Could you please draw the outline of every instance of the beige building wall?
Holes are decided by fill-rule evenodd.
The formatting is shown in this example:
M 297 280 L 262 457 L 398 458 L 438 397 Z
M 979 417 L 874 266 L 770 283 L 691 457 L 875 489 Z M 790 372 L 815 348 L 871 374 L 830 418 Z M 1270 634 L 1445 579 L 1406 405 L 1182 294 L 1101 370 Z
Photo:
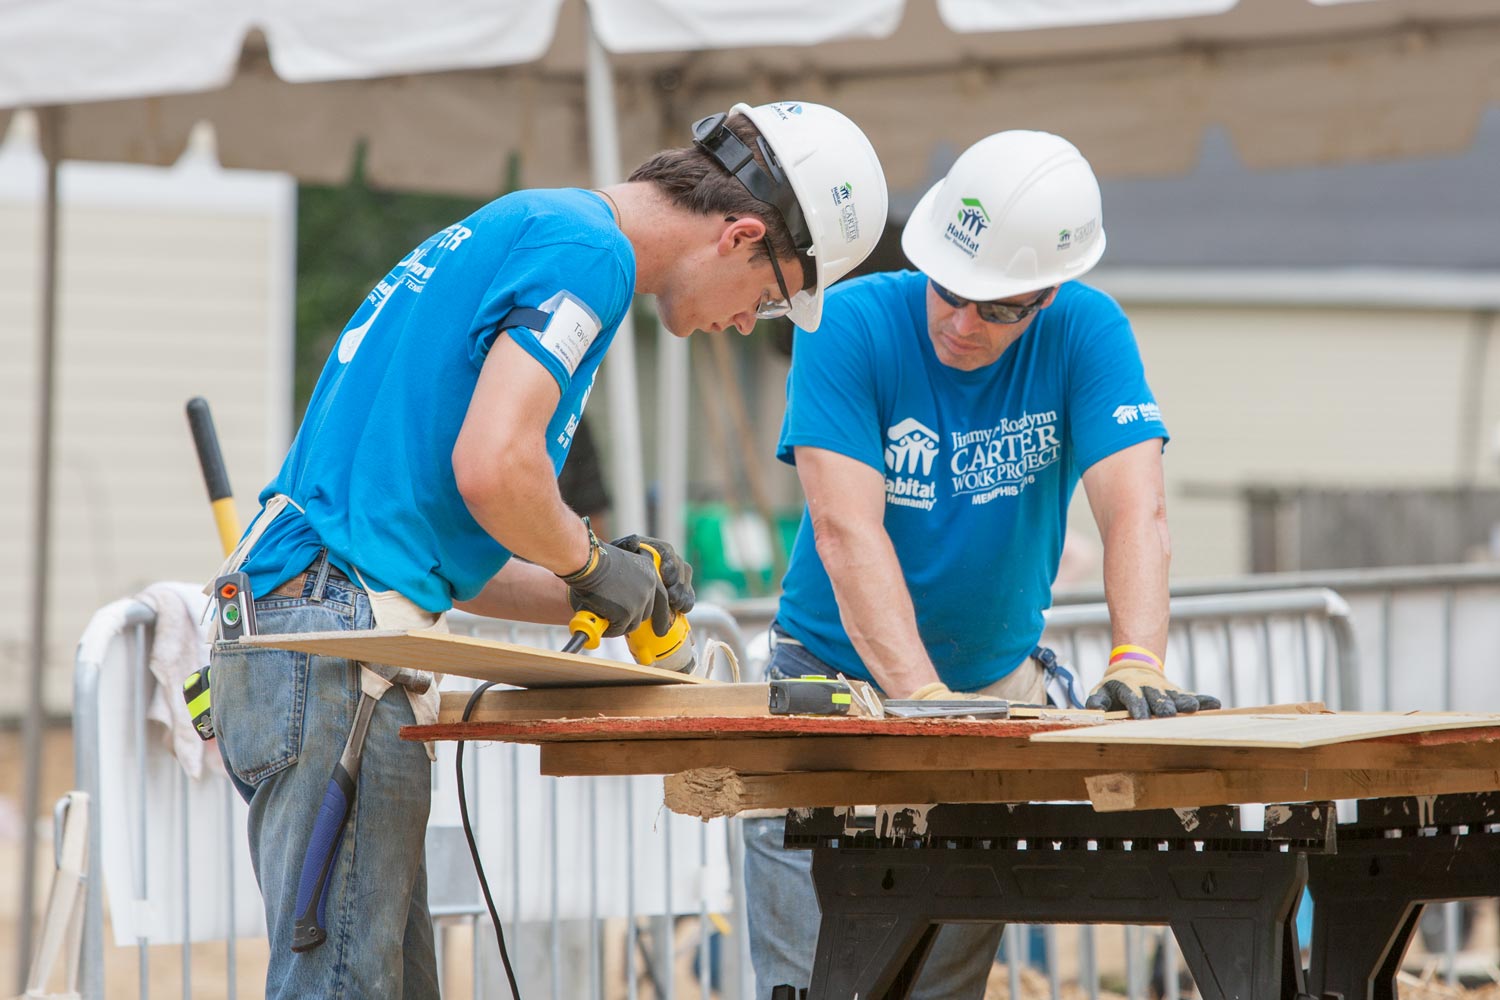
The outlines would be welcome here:
M 222 554 L 183 411 L 194 394 L 209 398 L 243 517 L 284 453 L 290 430 L 296 184 L 284 175 L 219 170 L 199 151 L 172 169 L 65 163 L 60 172 L 60 242 L 50 580 L 44 705 L 51 714 L 69 711 L 73 647 L 95 609 L 159 580 L 205 580 Z M 35 149 L 14 131 L 0 152 L 0 417 L 0 462 L 6 486 L 0 493 L 0 719 L 22 711 L 29 668 L 39 361 L 38 332 L 43 174 Z
M 1472 290 L 1452 289 L 1400 303 L 1357 306 L 1344 301 L 1254 305 L 1245 300 L 1161 303 L 1132 301 L 1128 286 L 1113 289 L 1131 317 L 1153 386 L 1173 437 L 1165 456 L 1174 579 L 1232 576 L 1249 571 L 1248 532 L 1245 504 L 1232 495 L 1240 486 L 1300 484 L 1355 487 L 1450 486 L 1465 482 L 1500 486 L 1500 328 L 1492 310 L 1476 306 Z M 1081 489 L 1070 517 L 1070 529 L 1097 540 Z M 1387 286 L 1399 293 L 1403 280 L 1391 275 Z M 1330 298 L 1355 299 L 1329 288 Z M 1411 276 L 1406 286 L 1421 285 L 1421 276 Z

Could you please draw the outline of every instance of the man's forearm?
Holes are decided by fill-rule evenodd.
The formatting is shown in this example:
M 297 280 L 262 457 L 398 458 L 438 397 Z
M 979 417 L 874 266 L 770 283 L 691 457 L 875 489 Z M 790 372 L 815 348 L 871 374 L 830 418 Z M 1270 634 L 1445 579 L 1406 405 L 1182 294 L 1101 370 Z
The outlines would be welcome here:
M 581 569 L 589 557 L 587 532 L 580 518 L 563 503 L 558 493 L 550 460 L 539 448 L 535 454 L 509 454 L 503 467 L 472 472 L 459 478 L 460 489 L 471 514 L 483 529 L 513 553 L 555 574 L 566 574 Z
M 1113 520 L 1104 538 L 1104 583 L 1114 645 L 1137 645 L 1147 648 L 1165 660 L 1169 620 L 1169 583 L 1170 547 L 1164 515 L 1143 513 Z
M 485 586 L 479 595 L 468 601 L 455 603 L 460 610 L 488 617 L 547 624 L 565 624 L 573 614 L 566 585 L 551 571 L 519 559 L 512 559 Z
M 818 536 L 818 551 L 831 580 L 846 633 L 882 691 L 889 697 L 904 698 L 916 689 L 939 679 L 923 644 L 916 623 L 914 608 L 894 549 L 883 529 L 877 528 L 857 538 L 847 529 L 824 529 Z

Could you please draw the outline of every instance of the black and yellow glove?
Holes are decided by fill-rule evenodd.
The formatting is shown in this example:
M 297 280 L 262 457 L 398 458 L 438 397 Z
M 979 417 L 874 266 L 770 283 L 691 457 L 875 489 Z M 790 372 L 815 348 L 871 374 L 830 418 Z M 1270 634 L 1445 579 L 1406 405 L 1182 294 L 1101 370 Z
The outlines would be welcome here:
M 956 692 L 951 690 L 941 680 L 921 686 L 908 695 L 908 700 L 917 700 L 944 701 L 953 700 L 994 701 L 1003 700 L 996 697 L 975 692 Z
M 620 636 L 635 631 L 643 621 L 650 620 L 657 636 L 665 635 L 670 628 L 673 616 L 666 587 L 650 555 L 599 541 L 589 529 L 590 557 L 581 569 L 560 577 L 569 588 L 569 601 L 575 611 L 588 611 L 608 622 L 604 636 Z
M 1111 711 L 1126 710 L 1134 720 L 1153 717 L 1167 717 L 1222 707 L 1216 697 L 1185 692 L 1170 681 L 1161 669 L 1137 660 L 1121 660 L 1111 665 L 1085 702 L 1084 708 Z
M 695 603 L 695 594 L 692 584 L 692 567 L 680 557 L 668 542 L 642 535 L 634 534 L 614 540 L 611 544 L 632 553 L 643 553 L 642 545 L 655 550 L 660 559 L 660 575 L 666 590 L 672 613 L 686 613 L 692 609 Z

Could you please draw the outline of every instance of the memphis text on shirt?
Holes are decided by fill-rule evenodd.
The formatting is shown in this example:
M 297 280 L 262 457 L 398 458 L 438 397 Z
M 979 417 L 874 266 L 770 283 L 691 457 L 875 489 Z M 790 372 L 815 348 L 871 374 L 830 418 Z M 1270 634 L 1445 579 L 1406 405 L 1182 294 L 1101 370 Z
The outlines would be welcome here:
M 969 496 L 972 504 L 982 504 L 1001 496 L 1018 496 L 1025 486 L 1035 481 L 1035 473 L 1059 460 L 1060 452 L 1056 410 L 1026 413 L 1015 419 L 1003 419 L 994 427 L 965 432 L 951 432 L 953 452 L 949 462 L 954 496 Z

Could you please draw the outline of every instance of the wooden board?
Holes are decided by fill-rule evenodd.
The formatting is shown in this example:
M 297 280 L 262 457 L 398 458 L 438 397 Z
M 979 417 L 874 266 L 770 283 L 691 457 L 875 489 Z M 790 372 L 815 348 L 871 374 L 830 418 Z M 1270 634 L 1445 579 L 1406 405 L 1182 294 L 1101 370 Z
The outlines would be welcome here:
M 1254 802 L 1272 803 L 1370 797 L 1443 794 L 1500 790 L 1500 770 L 1389 770 L 1345 769 L 1322 771 L 1170 771 L 1095 775 L 1085 778 L 1089 798 L 1097 811 L 1104 812 L 1161 808 L 1176 808 Z
M 1086 727 L 1097 723 L 1043 719 L 905 719 L 828 716 L 766 716 L 713 717 L 583 718 L 542 720 L 453 723 L 402 727 L 401 737 L 410 740 L 484 740 L 541 744 L 627 740 L 667 743 L 714 737 L 728 740 L 770 737 L 799 737 L 815 743 L 826 737 L 870 736 L 945 739 L 959 737 L 1008 738 L 1024 741 L 1032 735 L 1062 728 Z
M 762 683 L 722 684 L 710 685 L 660 685 L 600 688 L 535 688 L 527 690 L 491 690 L 482 695 L 469 720 L 476 723 L 608 718 L 656 718 L 729 717 L 769 718 L 769 685 Z M 1016 708 L 1012 717 L 1091 723 L 1127 718 L 1127 713 L 1039 708 Z M 466 691 L 443 692 L 438 724 L 459 723 L 469 695 Z
M 1079 770 L 941 771 L 830 771 L 756 775 L 717 766 L 686 771 L 664 778 L 665 803 L 671 811 L 706 819 L 757 809 L 783 809 L 822 806 L 1089 800 L 1100 812 L 1250 803 L 1271 803 L 1403 795 L 1429 795 L 1500 790 L 1500 770 L 1339 770 L 1325 771 L 1229 770 L 1094 774 Z
M 1060 770 L 901 772 L 834 771 L 761 775 L 745 774 L 726 768 L 705 768 L 669 775 L 664 780 L 665 803 L 673 812 L 708 819 L 755 809 L 858 805 L 927 804 L 942 802 L 1011 802 L 1060 800 L 1083 801 L 1086 797 L 1085 772 Z
M 1072 769 L 1104 773 L 1124 771 L 1180 770 L 1441 769 L 1487 770 L 1500 768 L 1500 728 L 1407 735 L 1294 750 L 1160 745 L 1036 743 L 1021 737 L 948 736 L 930 739 L 901 736 L 857 736 L 710 738 L 663 740 L 615 740 L 543 743 L 541 754 L 541 773 L 558 776 L 588 775 L 670 774 L 693 768 L 723 766 L 750 773 L 797 771 L 918 771 Z
M 1119 723 L 1076 730 L 1038 734 L 1033 740 L 1038 743 L 1157 744 L 1178 746 L 1300 749 L 1402 734 L 1500 725 L 1500 715 L 1416 712 L 1412 713 L 1346 713 L 1322 715 L 1294 714 L 1266 714 L 1186 716 Z
M 476 723 L 608 718 L 674 717 L 768 717 L 768 684 L 724 684 L 704 685 L 647 685 L 599 688 L 537 688 L 518 690 L 490 690 L 481 695 L 469 721 Z M 438 724 L 459 723 L 470 692 L 451 691 L 443 692 Z
M 462 676 L 527 688 L 663 684 L 718 685 L 713 681 L 651 667 L 517 645 L 486 639 L 425 630 L 367 630 L 346 632 L 250 636 L 239 641 L 249 644 Z

